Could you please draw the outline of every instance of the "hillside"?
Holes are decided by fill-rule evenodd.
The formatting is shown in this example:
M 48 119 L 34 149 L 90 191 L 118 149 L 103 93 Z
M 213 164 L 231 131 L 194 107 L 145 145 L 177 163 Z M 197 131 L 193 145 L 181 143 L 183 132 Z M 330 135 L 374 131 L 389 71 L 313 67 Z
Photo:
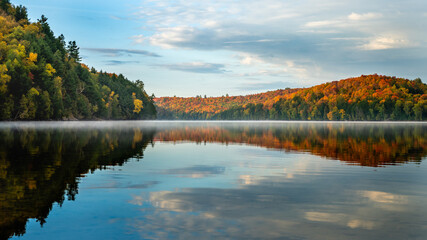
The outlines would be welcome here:
M 79 48 L 74 40 L 67 43 L 63 35 L 56 37 L 52 31 L 44 15 L 35 23 L 29 22 L 26 7 L 12 5 L 9 0 L 0 0 L 0 120 L 29 120 L 94 119 L 151 119 L 156 117 L 156 113 L 152 98 L 148 96 L 143 87 L 143 82 L 133 83 L 121 75 L 99 72 L 94 69 L 90 69 L 80 61 Z
M 323 84 L 308 88 L 280 90 L 246 96 L 228 97 L 212 97 L 208 98 L 196 97 L 185 98 L 173 97 L 166 97 L 154 99 L 158 111 L 159 119 L 196 119 L 239 120 L 371 120 L 427 120 L 427 86 L 419 79 L 412 80 L 378 75 L 374 75 L 363 75 L 359 77 L 346 79 Z

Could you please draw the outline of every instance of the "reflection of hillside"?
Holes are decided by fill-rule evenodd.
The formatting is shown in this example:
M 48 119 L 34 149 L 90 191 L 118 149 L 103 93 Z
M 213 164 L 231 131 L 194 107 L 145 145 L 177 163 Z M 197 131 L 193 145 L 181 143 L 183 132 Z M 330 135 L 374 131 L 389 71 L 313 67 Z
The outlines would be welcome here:
M 112 165 L 120 165 L 133 156 L 142 156 L 144 150 L 152 138 L 152 132 L 143 132 L 137 129 L 119 130 L 107 129 L 102 130 L 50 129 L 46 130 L 21 129 L 17 130 L 0 130 L 0 239 L 4 239 L 14 235 L 21 235 L 25 233 L 25 226 L 28 218 L 35 218 L 43 225 L 54 203 L 63 204 L 65 194 L 69 200 L 73 200 L 78 192 L 78 186 L 79 178 L 90 171 Z
M 355 124 L 268 123 L 258 124 L 239 122 L 229 124 L 211 122 L 175 123 L 152 123 L 126 122 L 126 128 L 116 128 L 116 123 L 106 128 L 83 123 L 76 128 L 59 125 L 55 128 L 43 127 L 39 129 L 34 127 L 0 128 L 0 239 L 24 234 L 27 220 L 33 217 L 43 224 L 54 203 L 61 205 L 64 201 L 64 196 L 72 200 L 78 192 L 78 183 L 85 173 L 110 166 L 124 164 L 130 157 L 141 156 L 147 145 L 154 140 L 161 141 L 180 141 L 232 143 L 246 144 L 287 151 L 308 152 L 315 155 L 344 161 L 348 163 L 375 167 L 383 165 L 410 162 L 419 162 L 427 154 L 425 124 L 414 124 L 409 126 L 394 124 L 359 125 Z M 225 172 L 224 166 L 214 166 L 194 165 L 187 168 L 178 168 L 166 170 L 161 173 L 185 176 L 200 177 Z M 378 198 L 378 194 L 364 193 L 365 198 Z M 243 179 L 249 183 L 251 179 Z
M 377 167 L 381 165 L 401 163 L 411 161 L 416 162 L 421 160 L 427 154 L 426 141 L 427 138 L 424 126 L 410 126 L 396 125 L 392 126 L 376 125 L 367 125 L 363 126 L 353 125 L 325 125 L 290 124 L 279 127 L 263 128 L 235 127 L 236 128 L 209 127 L 192 127 L 171 129 L 157 133 L 155 140 L 164 141 L 184 141 L 232 143 L 240 143 L 287 151 L 308 152 L 315 155 L 340 160 L 352 164 L 367 166 Z

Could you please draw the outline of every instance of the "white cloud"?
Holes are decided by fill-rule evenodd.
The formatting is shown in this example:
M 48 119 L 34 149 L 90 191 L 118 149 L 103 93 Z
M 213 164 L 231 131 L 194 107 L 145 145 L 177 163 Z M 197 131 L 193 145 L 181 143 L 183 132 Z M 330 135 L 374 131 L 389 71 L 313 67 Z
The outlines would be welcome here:
M 200 51 L 209 62 L 210 51 L 227 51 L 231 57 L 241 53 L 241 58 L 234 59 L 234 68 L 242 68 L 238 64 L 246 66 L 246 72 L 232 71 L 247 77 L 256 75 L 260 77 L 282 76 L 286 82 L 290 79 L 309 81 L 314 84 L 328 80 L 335 80 L 342 77 L 373 72 L 412 77 L 406 74 L 416 74 L 419 78 L 427 74 L 427 70 L 421 67 L 426 62 L 418 61 L 420 67 L 401 64 L 397 67 L 394 61 L 398 59 L 412 60 L 427 53 L 423 47 L 427 34 L 415 16 L 425 15 L 426 10 L 409 6 L 391 5 L 387 8 L 382 7 L 388 4 L 386 0 L 374 1 L 362 0 L 343 3 L 337 0 L 318 1 L 310 0 L 303 2 L 295 0 L 286 1 L 276 0 L 257 1 L 205 0 L 207 1 L 181 0 L 173 1 L 160 0 L 143 3 L 138 13 L 143 22 L 145 28 L 150 29 L 133 38 L 135 43 L 146 44 L 167 49 L 193 50 Z M 386 51 L 380 56 L 376 50 L 388 50 L 397 48 L 401 51 Z M 418 48 L 417 54 L 405 50 L 411 47 Z M 381 62 L 378 66 L 371 62 Z M 416 73 L 412 69 L 419 69 Z M 264 80 L 274 82 L 275 80 Z
M 370 39 L 368 43 L 362 45 L 360 48 L 364 50 L 381 50 L 399 48 L 404 48 L 409 47 L 414 44 L 412 44 L 406 39 L 397 37 L 385 36 L 381 36 Z
M 209 74 L 209 73 L 213 74 L 222 73 L 226 71 L 224 69 L 225 65 L 221 64 L 210 63 L 200 62 L 189 62 L 187 63 L 170 64 L 156 65 L 158 66 L 170 69 L 171 70 L 172 70 L 197 73 L 205 73 Z
M 146 40 L 146 39 L 143 34 L 138 34 L 140 35 L 132 36 L 131 39 L 133 39 L 134 43 L 141 44 Z
M 382 14 L 380 13 L 371 13 L 373 12 L 362 14 L 358 14 L 353 12 L 349 16 L 348 14 L 348 19 L 351 20 L 355 21 L 366 20 L 374 19 L 382 17 Z
M 171 48 L 175 47 L 175 44 L 185 42 L 191 39 L 195 30 L 193 27 L 183 26 L 178 26 L 180 27 L 159 28 L 157 33 L 150 37 L 146 38 L 146 39 L 150 41 L 151 44 L 156 46 L 160 46 L 164 48 Z
M 327 27 L 336 25 L 340 23 L 339 21 L 329 20 L 326 20 L 322 21 L 314 21 L 306 23 L 305 26 L 308 27 L 314 28 L 321 27 Z
M 254 65 L 262 63 L 266 63 L 258 57 L 258 56 L 246 53 L 242 53 L 235 56 L 240 60 L 240 64 L 245 65 Z

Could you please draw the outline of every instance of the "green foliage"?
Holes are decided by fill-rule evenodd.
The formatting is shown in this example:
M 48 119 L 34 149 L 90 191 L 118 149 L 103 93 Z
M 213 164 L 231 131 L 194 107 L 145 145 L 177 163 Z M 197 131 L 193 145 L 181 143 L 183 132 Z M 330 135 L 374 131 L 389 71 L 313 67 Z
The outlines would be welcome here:
M 84 64 L 79 63 L 81 59 L 76 41 L 69 41 L 67 46 L 63 35 L 56 37 L 50 27 L 44 14 L 36 23 L 30 23 L 27 14 L 27 9 L 23 6 L 14 6 L 7 0 L 0 0 L 0 120 L 94 119 L 152 119 L 156 117 L 156 111 L 152 100 L 145 91 L 143 82 L 138 80 L 135 84 L 122 75 L 99 73 L 94 68 L 90 69 Z M 134 108 L 133 93 L 144 103 L 143 110 L 137 113 L 133 112 Z
M 81 58 L 79 55 L 79 48 L 76 43 L 75 41 L 69 41 L 67 48 L 67 50 L 71 58 L 73 58 L 76 62 L 80 62 Z
M 26 7 L 25 7 L 21 5 L 15 7 L 15 14 L 14 14 L 16 22 L 17 21 L 24 20 L 28 21 L 28 15 Z

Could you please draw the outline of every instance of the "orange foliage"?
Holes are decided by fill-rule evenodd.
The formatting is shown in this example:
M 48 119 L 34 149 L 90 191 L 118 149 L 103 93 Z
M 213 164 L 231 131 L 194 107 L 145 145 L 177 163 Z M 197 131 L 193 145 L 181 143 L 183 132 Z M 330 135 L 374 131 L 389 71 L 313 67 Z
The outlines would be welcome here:
M 250 103 L 254 104 L 258 104 L 260 103 L 267 107 L 271 108 L 273 104 L 282 98 L 290 94 L 299 90 L 300 89 L 287 89 L 285 90 L 282 89 L 274 91 L 270 91 L 263 93 L 248 95 L 245 96 L 213 97 L 204 98 L 200 97 L 191 97 L 187 98 L 179 97 L 168 97 L 156 98 L 154 99 L 156 106 L 171 111 L 195 112 L 200 113 L 218 113 L 229 109 L 233 107 L 240 106 L 245 106 Z
M 167 111 L 178 113 L 218 113 L 234 107 L 244 107 L 248 104 L 263 104 L 263 108 L 268 110 L 272 108 L 274 104 L 282 99 L 289 100 L 299 96 L 307 105 L 308 103 L 311 107 L 325 103 L 335 107 L 338 98 L 349 104 L 354 104 L 365 100 L 369 103 L 376 102 L 384 103 L 385 99 L 390 99 L 395 102 L 399 100 L 403 102 L 410 101 L 415 104 L 421 100 L 427 99 L 427 86 L 421 82 L 401 78 L 391 77 L 374 74 L 375 75 L 363 75 L 358 77 L 326 83 L 308 88 L 279 90 L 244 96 L 216 97 L 203 98 L 201 97 L 191 97 L 187 98 L 177 97 L 164 97 L 154 99 L 156 106 Z

